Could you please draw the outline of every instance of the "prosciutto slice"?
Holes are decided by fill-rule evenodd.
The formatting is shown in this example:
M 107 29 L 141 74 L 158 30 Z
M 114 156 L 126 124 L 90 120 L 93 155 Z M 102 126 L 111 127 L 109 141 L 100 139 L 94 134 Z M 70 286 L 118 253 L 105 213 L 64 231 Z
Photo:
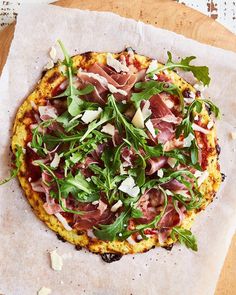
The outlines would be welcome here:
M 146 172 L 147 175 L 151 175 L 158 171 L 160 168 L 164 167 L 167 162 L 167 157 L 161 156 L 162 157 L 155 158 L 151 158 L 147 160 L 149 165 L 150 165 L 150 169 L 147 171 Z
M 121 92 L 113 93 L 114 97 L 118 100 L 122 100 L 127 99 L 130 95 L 131 90 L 137 80 L 137 75 L 130 73 L 118 73 L 111 69 L 107 66 L 101 65 L 95 62 L 92 66 L 87 69 L 87 72 L 78 72 L 78 77 L 84 85 L 92 84 L 96 87 L 92 94 L 87 95 L 86 98 L 104 105 L 106 96 L 108 93 L 108 83 L 119 90 Z
M 152 118 L 151 120 L 154 127 L 155 128 L 157 128 L 159 132 L 158 131 L 157 138 L 159 143 L 165 143 L 173 138 L 174 138 L 175 132 L 175 124 L 179 124 L 181 121 L 181 119 L 176 117 L 167 106 L 164 102 L 161 96 L 162 95 L 157 94 L 157 95 L 152 96 L 150 100 L 150 108 L 152 112 Z

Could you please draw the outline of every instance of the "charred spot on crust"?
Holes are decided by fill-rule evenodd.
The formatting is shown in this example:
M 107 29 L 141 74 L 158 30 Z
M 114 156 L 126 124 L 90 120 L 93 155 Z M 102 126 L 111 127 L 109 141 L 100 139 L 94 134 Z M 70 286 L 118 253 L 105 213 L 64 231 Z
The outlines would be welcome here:
M 216 151 L 218 155 L 220 155 L 221 149 L 222 148 L 218 145 L 220 144 L 216 144 Z
M 123 255 L 122 254 L 110 253 L 103 253 L 105 254 L 101 254 L 101 257 L 103 261 L 107 263 L 111 263 L 117 261 L 119 261 L 122 257 Z
M 197 96 L 195 97 L 200 97 L 201 95 L 201 93 L 198 89 L 195 94 Z
M 82 250 L 82 246 L 78 245 L 75 245 L 75 249 L 78 251 Z
M 63 242 L 67 242 L 66 241 L 61 235 L 57 233 L 56 235 L 59 240 Z
M 50 76 L 47 80 L 48 83 L 51 84 L 54 82 L 55 82 L 56 79 L 60 77 L 60 73 L 56 72 L 54 72 L 52 76 Z
M 173 247 L 174 244 L 172 242 L 172 244 L 164 246 L 161 247 L 165 249 L 168 251 L 171 251 Z
M 221 173 L 221 179 L 223 183 L 224 181 L 226 177 L 227 176 L 223 173 Z
M 78 230 L 77 231 L 78 236 L 79 235 L 83 235 L 84 233 L 84 231 Z
M 90 51 L 86 52 L 81 54 L 81 55 L 84 59 L 85 63 L 86 62 L 90 60 L 92 56 L 92 52 Z
M 184 97 L 189 98 L 191 98 L 191 93 L 189 89 L 190 88 L 185 88 L 187 89 L 184 89 L 182 93 Z
M 43 70 L 41 74 L 41 79 L 44 77 L 47 71 L 48 70 Z

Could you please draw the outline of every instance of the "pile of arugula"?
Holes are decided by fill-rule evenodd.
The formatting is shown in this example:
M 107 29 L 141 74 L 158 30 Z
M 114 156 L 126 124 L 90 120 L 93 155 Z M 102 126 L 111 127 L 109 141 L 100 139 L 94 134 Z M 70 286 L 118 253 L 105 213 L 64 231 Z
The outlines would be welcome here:
M 161 82 L 152 80 L 156 74 L 165 70 L 172 70 L 179 68 L 185 71 L 191 71 L 195 77 L 205 85 L 210 83 L 208 68 L 190 65 L 190 63 L 195 57 L 188 57 L 183 59 L 178 63 L 173 62 L 170 52 L 168 52 L 168 60 L 166 64 L 159 67 L 147 75 L 148 81 L 135 84 L 136 92 L 132 94 L 131 102 L 125 105 L 116 101 L 113 95 L 107 96 L 107 103 L 98 119 L 93 121 L 83 128 L 77 129 L 81 124 L 81 116 L 85 110 L 97 110 L 99 106 L 97 103 L 86 101 L 83 96 L 89 94 L 94 90 L 94 86 L 90 85 L 79 91 L 73 84 L 73 78 L 77 71 L 62 42 L 58 41 L 64 54 L 64 59 L 62 63 L 66 68 L 65 75 L 68 80 L 68 86 L 64 92 L 53 98 L 67 100 L 67 110 L 56 118 L 41 122 L 32 132 L 31 148 L 43 159 L 56 147 L 60 158 L 60 169 L 64 171 L 63 177 L 57 177 L 57 169 L 41 160 L 34 161 L 34 164 L 39 166 L 43 172 L 47 173 L 51 178 L 55 188 L 50 190 L 51 197 L 56 199 L 65 212 L 82 215 L 82 211 L 68 209 L 63 200 L 73 196 L 75 202 L 92 202 L 100 200 L 101 191 L 106 197 L 107 203 L 111 206 L 121 199 L 123 205 L 120 214 L 112 224 L 101 225 L 94 229 L 94 233 L 99 239 L 112 241 L 116 239 L 124 240 L 134 233 L 138 233 L 146 240 L 145 229 L 153 228 L 158 229 L 158 225 L 164 214 L 170 197 L 175 207 L 181 204 L 185 206 L 186 210 L 194 210 L 201 206 L 202 196 L 198 189 L 196 177 L 186 167 L 190 166 L 201 169 L 198 163 L 198 147 L 192 126 L 194 114 L 201 113 L 204 103 L 219 117 L 219 110 L 210 100 L 197 99 L 190 105 L 185 105 L 183 95 L 177 86 L 171 83 Z M 183 119 L 176 131 L 176 138 L 182 135 L 186 138 L 191 133 L 194 138 L 189 148 L 177 149 L 164 153 L 163 145 L 149 146 L 147 142 L 148 137 L 145 131 L 134 126 L 125 115 L 125 111 L 133 104 L 137 109 L 142 101 L 149 100 L 153 95 L 165 92 L 178 96 L 182 112 Z M 142 217 L 142 213 L 137 207 L 138 200 L 145 191 L 151 188 L 155 188 L 161 191 L 164 197 L 164 203 L 162 211 L 149 223 L 136 225 L 135 229 L 129 230 L 127 225 L 130 219 L 134 220 Z M 175 168 L 179 163 L 185 165 L 186 169 L 178 171 L 170 168 L 163 170 L 163 177 L 150 178 L 145 173 L 146 163 L 149 158 L 163 156 L 175 158 L 176 162 Z M 79 163 L 83 163 L 87 157 L 102 144 L 107 145 L 101 156 L 100 163 L 92 163 L 88 168 L 92 174 L 91 178 L 87 178 L 76 168 Z M 190 231 L 179 227 L 173 227 L 171 234 L 172 240 L 178 240 L 183 244 L 195 251 L 197 247 L 196 239 Z M 134 198 L 118 189 L 119 185 L 128 175 L 132 176 L 140 190 L 140 194 Z M 133 150 L 136 158 L 135 166 L 127 168 L 126 174 L 121 174 L 120 169 L 122 164 L 121 151 L 126 147 Z M 123 137 L 122 143 L 117 146 L 111 146 L 111 136 L 100 131 L 106 122 L 111 122 Z M 184 185 L 189 192 L 190 198 L 183 195 L 165 190 L 163 184 L 175 179 Z M 18 147 L 16 154 L 16 167 L 13 171 L 11 177 L 0 184 L 4 183 L 17 175 L 21 167 L 22 149 Z M 61 131 L 45 132 L 52 124 L 58 124 Z

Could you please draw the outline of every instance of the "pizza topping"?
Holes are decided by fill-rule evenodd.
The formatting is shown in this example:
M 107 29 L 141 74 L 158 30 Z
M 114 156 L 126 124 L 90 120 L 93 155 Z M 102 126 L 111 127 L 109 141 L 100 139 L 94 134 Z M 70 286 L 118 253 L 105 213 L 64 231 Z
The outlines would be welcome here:
M 129 196 L 133 197 L 137 197 L 137 194 L 138 196 L 140 190 L 138 186 L 135 185 L 135 182 L 132 176 L 127 177 L 123 182 L 122 182 L 118 188 L 121 191 L 128 194 Z
M 44 121 L 48 120 L 49 119 L 55 119 L 57 117 L 56 110 L 53 106 L 39 106 L 38 110 L 40 115 L 40 118 Z
M 97 110 L 86 110 L 83 115 L 81 119 L 83 122 L 87 124 L 95 120 L 99 117 L 102 112 L 102 108 L 99 107 Z
M 61 223 L 63 226 L 67 231 L 71 231 L 72 230 L 71 225 L 70 227 L 66 219 L 58 212 L 57 212 L 55 213 L 54 214 Z M 44 207 L 45 209 L 45 206 Z
M 123 64 L 116 59 L 114 58 L 112 54 L 108 53 L 107 56 L 107 65 L 108 65 L 113 68 L 114 68 L 116 72 L 120 73 L 121 72 L 129 72 L 129 68 L 124 64 Z
M 146 72 L 148 74 L 156 70 L 157 70 L 158 66 L 158 64 L 157 60 L 152 60 L 150 63 L 148 68 Z
M 194 131 L 198 131 L 205 134 L 209 134 L 209 130 L 208 130 L 204 128 L 203 128 L 195 123 L 194 122 L 192 126 Z
M 154 138 L 156 138 L 156 133 L 154 127 L 154 126 L 151 120 L 149 119 L 145 124 L 145 125 L 152 136 Z
M 136 127 L 142 129 L 144 128 L 144 120 L 143 113 L 140 108 L 138 108 L 132 120 L 132 124 Z
M 115 134 L 115 129 L 114 125 L 113 125 L 109 123 L 108 123 L 102 127 L 101 132 L 103 132 L 112 136 L 116 135 Z

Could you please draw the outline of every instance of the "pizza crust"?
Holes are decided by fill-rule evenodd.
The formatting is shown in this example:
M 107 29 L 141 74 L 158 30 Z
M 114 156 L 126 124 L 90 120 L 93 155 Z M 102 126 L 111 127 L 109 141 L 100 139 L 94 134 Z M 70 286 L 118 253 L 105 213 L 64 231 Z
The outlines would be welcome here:
M 96 239 L 90 237 L 85 233 L 77 230 L 67 231 L 55 216 L 47 214 L 43 207 L 43 202 L 39 193 L 33 191 L 29 181 L 26 176 L 26 164 L 25 157 L 18 177 L 22 188 L 35 214 L 50 228 L 65 240 L 77 246 L 81 246 L 86 248 L 90 251 L 96 253 L 113 253 L 128 254 L 144 252 L 156 246 L 168 246 L 175 242 L 169 237 L 164 244 L 160 244 L 156 236 L 145 240 L 141 240 L 140 242 L 131 244 L 127 241 L 117 241 L 109 242 Z M 47 99 L 52 99 L 53 90 L 61 84 L 65 78 L 60 72 L 61 68 L 58 64 L 55 67 L 47 71 L 37 85 L 35 89 L 26 99 L 20 107 L 16 116 L 13 129 L 12 146 L 13 153 L 15 153 L 17 145 L 24 147 L 27 139 L 28 127 L 31 123 L 30 119 L 26 115 L 34 106 L 45 105 Z M 209 146 L 207 158 L 207 168 L 209 175 L 200 188 L 200 191 L 203 195 L 204 201 L 200 209 L 188 211 L 181 226 L 186 229 L 190 229 L 196 214 L 205 209 L 208 204 L 212 201 L 215 194 L 219 188 L 221 181 L 221 175 L 218 162 L 216 147 L 217 141 L 215 127 L 214 125 L 207 136 L 207 145 Z M 73 61 L 75 67 L 88 67 L 95 62 L 106 64 L 106 53 L 85 53 L 85 54 L 74 56 Z M 178 85 L 181 91 L 188 88 L 195 93 L 195 89 L 176 73 L 172 71 L 171 76 L 174 83 Z M 135 54 L 135 58 L 140 62 L 142 68 L 147 68 L 151 60 L 147 57 Z M 211 119 L 204 107 L 200 115 L 204 123 L 208 123 Z M 200 136 L 196 136 L 199 144 L 203 144 Z M 120 54 L 112 54 L 115 58 Z M 122 52 L 122 54 L 127 54 L 127 52 Z

